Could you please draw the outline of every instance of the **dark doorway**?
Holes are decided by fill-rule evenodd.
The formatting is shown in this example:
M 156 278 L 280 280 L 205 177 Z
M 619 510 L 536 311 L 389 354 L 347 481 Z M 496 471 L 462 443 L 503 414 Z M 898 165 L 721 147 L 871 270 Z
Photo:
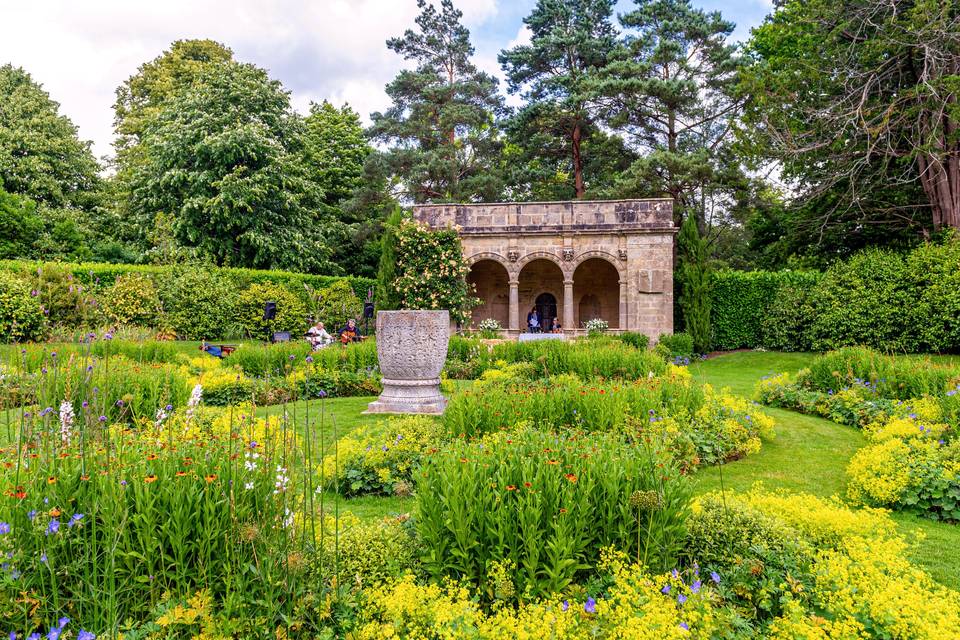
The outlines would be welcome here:
M 535 299 L 535 304 L 543 331 L 549 331 L 553 323 L 553 319 L 557 317 L 557 302 L 555 297 L 549 293 L 542 293 Z

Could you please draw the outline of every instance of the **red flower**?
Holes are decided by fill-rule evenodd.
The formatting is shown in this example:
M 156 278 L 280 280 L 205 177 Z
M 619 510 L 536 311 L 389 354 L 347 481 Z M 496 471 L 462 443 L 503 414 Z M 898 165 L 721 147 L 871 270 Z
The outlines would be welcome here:
M 506 488 L 507 491 L 515 491 L 516 489 L 516 487 L 512 485 L 507 485 Z

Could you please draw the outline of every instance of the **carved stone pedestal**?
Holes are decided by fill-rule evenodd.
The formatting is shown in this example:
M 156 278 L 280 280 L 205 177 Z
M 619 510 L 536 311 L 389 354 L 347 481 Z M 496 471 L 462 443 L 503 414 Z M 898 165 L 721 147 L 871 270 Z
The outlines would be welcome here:
M 445 311 L 380 311 L 377 316 L 377 353 L 382 376 L 383 391 L 377 400 L 369 404 L 366 413 L 443 414 L 448 400 L 441 394 L 439 376 L 446 360 L 450 330 L 449 312 Z

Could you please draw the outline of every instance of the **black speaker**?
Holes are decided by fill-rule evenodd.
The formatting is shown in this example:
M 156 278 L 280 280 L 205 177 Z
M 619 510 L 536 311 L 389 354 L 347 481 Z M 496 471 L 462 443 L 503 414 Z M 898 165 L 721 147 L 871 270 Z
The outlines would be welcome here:
M 374 304 L 371 302 L 365 302 L 363 309 L 363 317 L 367 319 L 373 318 L 374 314 Z
M 277 307 L 276 302 L 269 301 L 265 303 L 264 309 L 263 320 L 273 320 L 276 315 Z

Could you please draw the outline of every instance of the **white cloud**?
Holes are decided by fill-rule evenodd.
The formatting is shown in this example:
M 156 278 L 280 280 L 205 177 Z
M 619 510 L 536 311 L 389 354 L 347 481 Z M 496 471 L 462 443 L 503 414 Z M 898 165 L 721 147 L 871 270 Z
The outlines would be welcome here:
M 0 64 L 10 62 L 29 71 L 62 106 L 62 112 L 74 121 L 82 138 L 93 140 L 95 154 L 102 156 L 111 153 L 114 90 L 142 64 L 161 54 L 173 40 L 188 38 L 212 38 L 232 48 L 237 58 L 264 67 L 293 94 L 293 104 L 303 111 L 310 101 L 348 102 L 364 117 L 389 105 L 382 87 L 397 73 L 402 61 L 385 47 L 385 40 L 410 28 L 417 13 L 416 0 L 185 0 L 150 1 L 136 0 L 36 0 L 29 2 L 0 0 Z M 473 28 L 496 16 L 498 0 L 457 0 L 467 26 Z

